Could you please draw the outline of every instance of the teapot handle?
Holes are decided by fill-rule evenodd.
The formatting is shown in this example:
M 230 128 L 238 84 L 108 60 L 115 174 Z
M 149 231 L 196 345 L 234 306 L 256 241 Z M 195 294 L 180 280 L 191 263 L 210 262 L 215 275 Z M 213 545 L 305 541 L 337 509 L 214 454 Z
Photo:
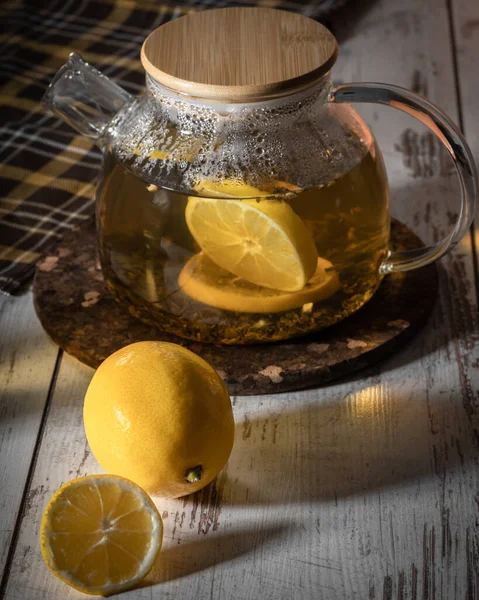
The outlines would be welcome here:
M 426 99 L 406 89 L 391 85 L 374 83 L 353 83 L 341 85 L 331 92 L 330 101 L 338 103 L 364 102 L 384 104 L 398 109 L 409 114 L 424 123 L 437 137 L 447 149 L 453 160 L 460 181 L 461 197 L 461 209 L 456 223 L 450 234 L 444 239 L 432 245 L 412 250 L 391 252 L 379 268 L 381 274 L 411 270 L 428 264 L 437 260 L 462 239 L 473 220 L 478 187 L 478 178 L 472 154 L 461 132 L 448 116 Z

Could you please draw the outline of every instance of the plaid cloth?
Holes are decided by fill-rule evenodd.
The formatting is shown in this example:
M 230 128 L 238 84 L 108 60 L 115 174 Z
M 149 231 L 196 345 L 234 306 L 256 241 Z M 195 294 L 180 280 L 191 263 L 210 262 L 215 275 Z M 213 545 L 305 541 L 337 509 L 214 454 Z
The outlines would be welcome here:
M 67 230 L 78 225 L 91 216 L 94 210 L 95 179 L 101 159 L 100 151 L 88 139 L 83 139 L 57 118 L 44 114 L 39 102 L 52 77 L 74 50 L 80 52 L 84 59 L 115 80 L 130 93 L 139 94 L 144 87 L 144 73 L 139 60 L 141 44 L 149 33 L 166 21 L 196 10 L 222 6 L 260 5 L 292 10 L 314 18 L 320 18 L 345 0 L 293 0 L 281 2 L 273 0 L 253 2 L 240 1 L 190 0 L 174 6 L 161 0 L 52 0 L 44 3 L 37 0 L 6 0 L 0 7 L 2 62 L 0 66 L 0 101 L 2 118 L 0 130 L 0 292 L 8 294 L 20 292 L 32 277 L 35 263 L 44 251 Z

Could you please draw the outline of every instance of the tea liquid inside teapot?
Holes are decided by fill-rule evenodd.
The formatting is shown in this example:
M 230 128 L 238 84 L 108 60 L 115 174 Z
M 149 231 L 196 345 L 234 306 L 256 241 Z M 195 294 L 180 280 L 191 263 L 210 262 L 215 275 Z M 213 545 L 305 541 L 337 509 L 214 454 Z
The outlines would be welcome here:
M 202 199 L 160 188 L 137 177 L 110 152 L 104 160 L 104 182 L 100 190 L 98 212 L 102 263 L 105 279 L 112 292 L 130 307 L 131 312 L 147 322 L 184 337 L 218 343 L 243 343 L 281 340 L 327 326 L 354 312 L 371 297 L 379 284 L 378 267 L 385 254 L 389 237 L 388 188 L 382 159 L 372 139 L 354 161 L 349 161 L 347 170 L 312 188 L 303 189 L 297 180 L 274 180 L 263 190 L 243 184 L 234 186 L 227 180 L 222 184 L 203 180 Z M 232 245 L 241 246 L 240 253 L 247 254 L 246 245 L 255 243 L 247 228 L 252 218 L 258 226 L 273 230 L 273 248 L 266 260 L 264 254 L 243 270 Z M 290 268 L 283 263 L 290 256 L 274 249 L 289 231 L 291 237 L 304 238 L 300 249 Z M 208 226 L 224 236 L 224 247 L 214 250 L 208 245 Z M 300 289 L 294 278 L 296 289 L 287 289 L 295 268 L 307 277 Z M 226 188 L 234 197 L 217 198 Z M 195 225 L 195 214 L 200 208 L 205 210 Z M 237 197 L 241 190 L 247 191 L 247 198 Z

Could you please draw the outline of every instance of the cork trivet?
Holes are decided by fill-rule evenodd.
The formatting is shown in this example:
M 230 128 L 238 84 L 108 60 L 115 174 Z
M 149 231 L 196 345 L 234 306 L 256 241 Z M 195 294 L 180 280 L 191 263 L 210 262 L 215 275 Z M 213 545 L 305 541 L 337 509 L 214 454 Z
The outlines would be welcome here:
M 126 345 L 140 340 L 162 340 L 180 344 L 197 353 L 215 367 L 225 382 L 231 394 L 240 395 L 275 393 L 323 384 L 371 365 L 402 347 L 427 320 L 436 298 L 438 285 L 436 267 L 431 265 L 415 271 L 387 276 L 374 296 L 362 309 L 339 324 L 317 333 L 279 343 L 245 346 L 217 346 L 188 341 L 143 324 L 131 316 L 106 289 L 98 263 L 94 221 L 88 221 L 79 228 L 67 233 L 55 249 L 39 263 L 34 280 L 34 299 L 36 311 L 46 332 L 65 351 L 95 369 L 112 352 Z M 421 246 L 417 237 L 403 224 L 393 220 L 391 245 L 396 251 Z

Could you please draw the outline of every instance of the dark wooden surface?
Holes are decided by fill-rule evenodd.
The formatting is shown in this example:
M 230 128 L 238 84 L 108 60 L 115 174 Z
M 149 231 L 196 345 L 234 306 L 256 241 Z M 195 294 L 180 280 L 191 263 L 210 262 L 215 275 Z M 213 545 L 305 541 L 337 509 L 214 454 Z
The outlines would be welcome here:
M 314 386 L 342 377 L 356 370 L 369 366 L 403 346 L 426 321 L 437 295 L 437 276 L 435 264 L 416 271 L 387 276 L 372 299 L 358 312 L 342 322 L 321 332 L 280 343 L 244 346 L 217 346 L 189 341 L 161 331 L 161 326 L 155 330 L 135 319 L 113 297 L 105 287 L 97 259 L 95 227 L 93 220 L 66 235 L 56 248 L 38 265 L 33 287 L 35 308 L 45 331 L 63 349 L 94 369 L 113 352 L 133 342 L 147 340 L 162 340 L 184 345 L 201 356 L 217 369 L 231 394 L 243 395 L 273 393 Z M 392 225 L 392 247 L 402 251 L 422 244 L 415 235 L 403 225 L 395 220 Z

